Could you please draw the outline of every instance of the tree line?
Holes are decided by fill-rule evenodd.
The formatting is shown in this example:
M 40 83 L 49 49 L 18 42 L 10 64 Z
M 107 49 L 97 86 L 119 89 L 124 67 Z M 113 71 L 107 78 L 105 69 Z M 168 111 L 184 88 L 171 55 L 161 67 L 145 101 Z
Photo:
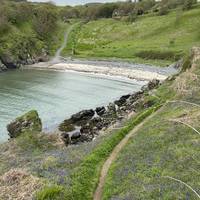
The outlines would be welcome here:
M 167 14 L 168 10 L 181 6 L 185 9 L 190 9 L 195 2 L 196 4 L 196 0 L 163 0 L 160 2 L 153 0 L 147 0 L 131 1 L 112 3 L 92 3 L 84 5 L 72 7 L 70 6 L 61 7 L 57 7 L 51 3 L 44 3 L 36 4 L 28 2 L 25 0 L 0 0 L 0 33 L 8 31 L 11 25 L 19 25 L 22 23 L 29 21 L 33 24 L 33 28 L 37 34 L 41 37 L 48 37 L 49 33 L 54 31 L 57 26 L 57 21 L 60 19 L 64 21 L 74 18 L 80 18 L 88 20 L 95 20 L 101 18 L 119 18 L 126 17 L 132 22 L 138 15 L 142 15 L 151 12 L 156 12 L 160 15 Z
M 101 18 L 116 18 L 129 17 L 129 18 L 140 15 L 146 14 L 150 12 L 154 12 L 159 14 L 157 15 L 160 15 L 167 14 L 168 10 L 173 9 L 177 7 L 182 7 L 183 10 L 191 9 L 193 5 L 198 1 L 196 0 L 163 0 L 159 2 L 158 2 L 154 0 L 146 0 L 132 1 L 130 0 L 125 2 L 107 3 L 92 3 L 81 6 L 77 6 L 73 7 L 69 6 L 63 7 L 60 11 L 59 15 L 63 20 L 67 20 L 71 18 L 82 18 L 90 20 L 93 20 Z

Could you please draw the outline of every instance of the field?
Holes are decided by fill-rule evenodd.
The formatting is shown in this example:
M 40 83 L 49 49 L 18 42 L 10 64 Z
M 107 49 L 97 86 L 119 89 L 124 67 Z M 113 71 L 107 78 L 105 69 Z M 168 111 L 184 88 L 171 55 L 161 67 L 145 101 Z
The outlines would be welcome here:
M 71 50 L 72 46 L 71 42 L 74 41 L 75 53 L 75 57 L 99 59 L 123 59 L 134 62 L 155 64 L 165 66 L 173 62 L 178 59 L 188 51 L 192 46 L 200 44 L 200 30 L 199 32 L 200 22 L 199 18 L 200 14 L 200 7 L 199 5 L 188 11 L 176 10 L 172 11 L 168 14 L 163 16 L 159 16 L 152 14 L 140 17 L 133 23 L 112 19 L 100 19 L 95 21 L 91 21 L 77 28 L 76 34 L 72 33 L 69 38 L 71 41 L 63 53 L 64 56 L 71 54 Z

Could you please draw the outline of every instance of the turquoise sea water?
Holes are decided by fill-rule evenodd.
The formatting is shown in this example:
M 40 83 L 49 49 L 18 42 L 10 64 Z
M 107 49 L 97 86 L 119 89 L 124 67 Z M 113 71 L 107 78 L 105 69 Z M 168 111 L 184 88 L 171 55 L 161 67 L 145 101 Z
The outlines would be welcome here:
M 0 142 L 6 141 L 9 138 L 6 130 L 6 125 L 15 118 L 32 109 L 36 109 L 38 111 L 43 123 L 44 131 L 52 131 L 58 124 L 71 115 L 83 109 L 92 108 L 103 105 L 106 105 L 122 95 L 138 91 L 145 82 L 141 81 L 132 80 L 86 74 L 70 72 L 47 71 L 27 69 L 23 70 L 10 71 L 0 74 Z

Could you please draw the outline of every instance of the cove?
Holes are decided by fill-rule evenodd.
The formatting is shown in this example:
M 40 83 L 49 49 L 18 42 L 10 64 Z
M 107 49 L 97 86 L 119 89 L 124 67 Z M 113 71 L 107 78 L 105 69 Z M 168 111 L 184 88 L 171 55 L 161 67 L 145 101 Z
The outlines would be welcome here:
M 6 125 L 17 117 L 30 110 L 35 109 L 38 111 L 43 123 L 44 131 L 53 131 L 59 123 L 73 114 L 83 109 L 87 109 L 94 108 L 98 106 L 106 105 L 123 95 L 135 92 L 141 89 L 141 87 L 148 82 L 114 77 L 73 72 L 65 72 L 46 70 L 25 69 L 19 70 L 10 71 L 0 74 L 0 142 L 4 142 L 9 138 L 6 129 Z

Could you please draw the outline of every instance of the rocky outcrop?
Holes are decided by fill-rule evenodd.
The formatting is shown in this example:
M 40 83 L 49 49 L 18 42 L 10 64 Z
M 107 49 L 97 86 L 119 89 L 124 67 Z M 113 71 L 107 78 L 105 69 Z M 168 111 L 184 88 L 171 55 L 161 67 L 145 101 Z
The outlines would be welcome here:
M 42 130 L 42 124 L 41 119 L 40 119 L 38 114 L 37 111 L 33 110 L 16 119 L 8 125 L 7 124 L 7 129 L 9 133 L 10 138 L 15 138 L 21 135 L 22 133 L 27 132 L 41 132 Z
M 5 71 L 7 69 L 14 69 L 19 68 L 24 65 L 31 65 L 40 62 L 46 62 L 50 59 L 49 58 L 47 50 L 43 49 L 42 50 L 40 54 L 41 55 L 31 55 L 28 53 L 27 52 L 22 55 L 21 55 L 17 58 L 13 57 L 12 55 L 6 54 L 1 54 L 0 57 L 0 72 L 3 71 Z
M 102 116 L 106 111 L 105 107 L 97 107 L 95 111 L 96 111 L 97 115 Z
M 89 120 L 94 116 L 95 112 L 95 111 L 91 109 L 89 110 L 84 110 L 76 114 L 72 115 L 70 120 L 71 120 L 73 124 L 80 125 L 84 124 L 85 122 Z
M 73 144 L 77 144 L 81 142 L 87 142 L 91 141 L 99 134 L 101 130 L 104 130 L 119 121 L 132 112 L 136 112 L 140 109 L 149 107 L 153 105 L 154 101 L 150 99 L 146 100 L 145 95 L 152 90 L 160 85 L 160 81 L 156 80 L 152 80 L 138 92 L 131 94 L 124 95 L 117 100 L 105 107 L 98 107 L 94 110 L 84 110 L 73 115 L 68 119 L 63 122 L 59 127 L 59 129 L 62 133 L 61 136 L 63 140 L 66 145 Z
M 6 71 L 7 69 L 7 68 L 1 61 L 0 59 L 0 72 Z
M 160 81 L 156 79 L 154 79 L 151 81 L 146 85 L 142 87 L 142 91 L 148 91 L 153 89 L 159 86 L 160 85 Z

